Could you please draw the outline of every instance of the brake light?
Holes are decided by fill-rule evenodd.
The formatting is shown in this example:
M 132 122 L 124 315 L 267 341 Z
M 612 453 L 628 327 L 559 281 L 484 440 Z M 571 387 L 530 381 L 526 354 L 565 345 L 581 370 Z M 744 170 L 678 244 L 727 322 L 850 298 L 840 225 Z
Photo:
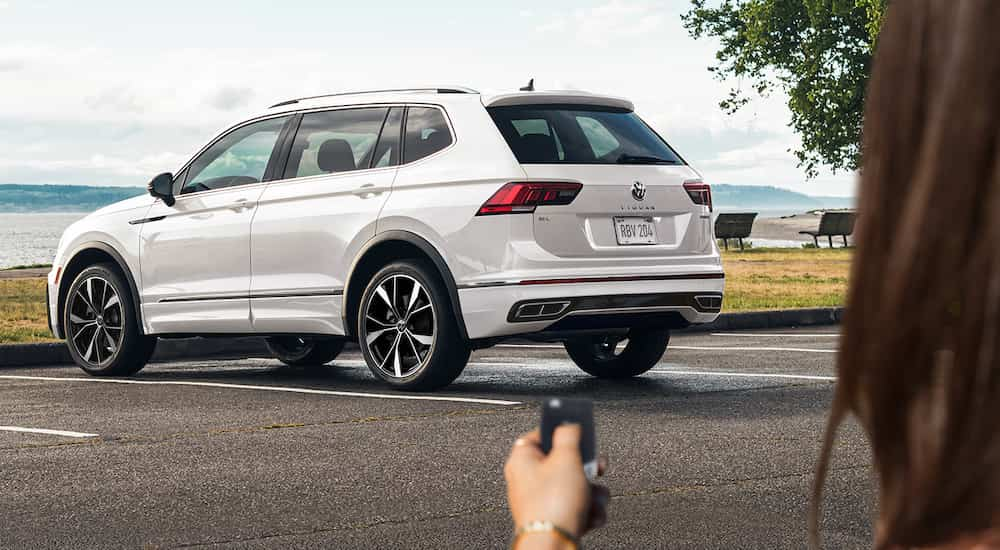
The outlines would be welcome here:
M 504 184 L 478 211 L 476 215 L 491 215 L 517 213 L 532 213 L 537 206 L 562 205 L 568 205 L 574 200 L 583 185 L 579 183 L 557 182 L 521 182 Z
M 710 186 L 700 180 L 684 181 L 683 187 L 691 199 L 695 204 L 708 206 L 710 213 L 713 209 L 711 191 Z

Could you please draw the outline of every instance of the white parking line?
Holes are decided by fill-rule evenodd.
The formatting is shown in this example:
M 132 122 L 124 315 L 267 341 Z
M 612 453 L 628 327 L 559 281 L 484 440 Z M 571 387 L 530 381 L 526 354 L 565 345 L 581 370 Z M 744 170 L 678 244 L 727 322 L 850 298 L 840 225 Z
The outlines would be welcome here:
M 729 337 L 811 337 L 839 337 L 840 333 L 729 333 L 720 332 L 716 333 L 711 333 L 712 336 Z
M 99 437 L 99 434 L 86 433 L 69 431 L 20 427 L 12 426 L 0 426 L 0 431 L 4 431 L 30 433 L 61 436 L 75 438 L 86 438 Z
M 832 382 L 836 381 L 836 377 L 812 375 L 765 373 L 718 372 L 700 371 L 672 370 L 653 369 L 647 372 L 663 374 L 691 376 L 730 377 L 763 378 L 794 379 L 820 381 L 828 381 Z
M 774 347 L 734 347 L 712 346 L 684 346 L 670 345 L 667 349 L 707 351 L 715 350 L 720 351 L 774 351 L 797 352 L 826 353 L 837 353 L 837 350 L 816 349 L 810 348 Z M 500 344 L 495 347 L 551 349 L 563 349 L 562 345 L 528 344 L 524 345 L 514 344 L 506 345 Z
M 400 394 L 387 394 L 311 389 L 305 388 L 259 385 L 237 384 L 172 380 L 168 381 L 135 380 L 94 378 L 46 377 L 34 376 L 0 375 L 0 379 L 36 381 L 99 383 L 135 385 L 166 385 L 217 388 L 269 391 L 317 395 L 403 400 L 453 402 L 511 406 L 522 404 L 515 401 L 446 396 Z
M 545 349 L 565 349 L 561 344 L 498 344 L 493 347 L 504 348 L 525 348 L 532 349 L 530 348 Z
M 793 352 L 822 353 L 833 354 L 837 353 L 837 350 L 805 348 L 777 347 L 732 347 L 710 346 L 676 346 L 670 345 L 667 349 L 686 350 L 709 351 L 770 351 Z

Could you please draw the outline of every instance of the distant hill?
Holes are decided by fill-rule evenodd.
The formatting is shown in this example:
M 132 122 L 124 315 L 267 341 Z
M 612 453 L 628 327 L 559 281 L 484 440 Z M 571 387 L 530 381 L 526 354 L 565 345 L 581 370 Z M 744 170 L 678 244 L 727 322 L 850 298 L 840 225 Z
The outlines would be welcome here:
M 104 187 L 65 185 L 34 185 L 0 184 L 0 212 L 23 212 L 27 213 L 42 212 L 90 212 L 109 204 L 140 195 L 146 192 L 145 188 L 133 187 Z
M 770 186 L 761 186 L 718 184 L 713 184 L 712 189 L 713 204 L 720 210 L 732 210 L 739 209 L 771 211 L 779 210 L 802 211 L 821 209 L 853 208 L 855 203 L 854 198 L 836 197 L 812 196 L 781 188 Z
M 112 203 L 143 194 L 147 190 L 139 187 L 104 187 L 65 185 L 0 185 L 0 212 L 89 212 Z M 825 208 L 851 208 L 854 202 L 851 198 L 812 196 L 772 186 L 758 186 L 715 184 L 712 188 L 714 205 L 720 210 L 746 209 L 751 210 L 773 211 L 777 210 L 802 211 Z

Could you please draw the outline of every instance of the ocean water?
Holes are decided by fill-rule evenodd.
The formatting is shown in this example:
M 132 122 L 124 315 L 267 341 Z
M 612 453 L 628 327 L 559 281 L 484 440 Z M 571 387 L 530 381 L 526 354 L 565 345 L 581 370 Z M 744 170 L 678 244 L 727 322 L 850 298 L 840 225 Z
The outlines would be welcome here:
M 40 263 L 52 263 L 59 240 L 66 227 L 85 216 L 87 213 L 0 213 L 0 268 Z

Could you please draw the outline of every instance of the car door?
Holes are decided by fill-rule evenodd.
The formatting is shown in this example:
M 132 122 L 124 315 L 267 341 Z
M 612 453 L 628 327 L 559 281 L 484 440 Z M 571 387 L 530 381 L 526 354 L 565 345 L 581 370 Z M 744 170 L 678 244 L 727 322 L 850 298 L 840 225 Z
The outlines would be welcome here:
M 344 334 L 341 317 L 341 305 L 346 276 L 358 248 L 375 234 L 376 221 L 392 186 L 399 158 L 403 107 L 355 107 L 303 113 L 293 139 L 286 141 L 287 159 L 280 179 L 269 183 L 263 193 L 252 225 L 251 256 L 252 261 L 251 306 L 254 331 L 267 333 Z
M 250 277 L 250 222 L 277 158 L 277 143 L 291 117 L 283 116 L 252 122 L 229 131 L 197 155 L 175 179 L 176 204 L 169 206 L 159 200 L 151 207 L 140 233 L 140 263 L 143 310 L 146 321 L 154 333 L 245 333 L 251 331 L 249 303 Z

